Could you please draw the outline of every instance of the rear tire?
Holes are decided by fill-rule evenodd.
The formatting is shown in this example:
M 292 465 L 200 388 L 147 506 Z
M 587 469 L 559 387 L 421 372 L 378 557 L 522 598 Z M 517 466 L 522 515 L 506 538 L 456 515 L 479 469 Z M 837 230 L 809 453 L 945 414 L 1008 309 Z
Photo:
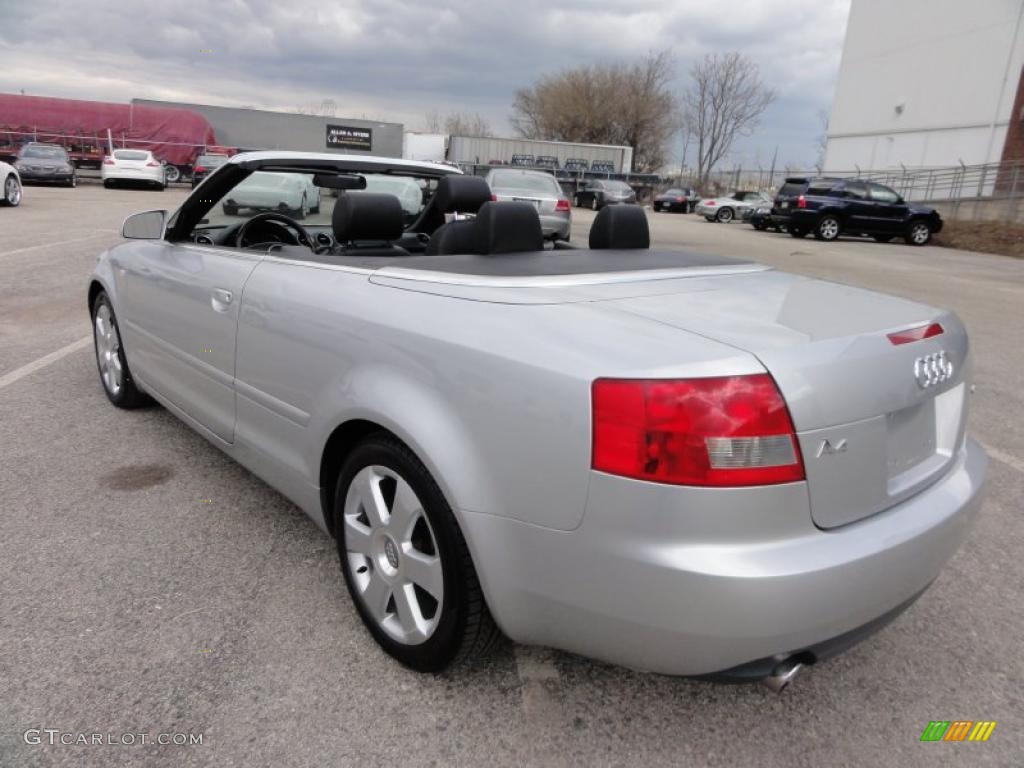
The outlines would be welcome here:
M 406 446 L 386 433 L 372 435 L 354 449 L 344 463 L 336 483 L 333 518 L 341 567 L 348 591 L 365 626 L 384 651 L 404 665 L 420 672 L 436 672 L 484 654 L 500 634 L 489 612 L 467 545 L 450 507 L 428 470 Z M 439 593 L 439 599 L 433 597 L 427 586 Z M 369 494 L 372 509 L 368 510 L 365 502 Z
M 932 234 L 930 227 L 926 221 L 919 219 L 910 223 L 905 238 L 906 243 L 915 246 L 925 246 L 931 239 Z
M 22 196 L 22 186 L 17 177 L 12 173 L 5 178 L 1 196 L 0 197 L 0 204 L 9 207 L 15 207 L 20 204 Z
M 715 219 L 720 223 L 730 223 L 734 218 L 734 211 L 730 208 L 726 207 L 719 210 L 716 214 Z
M 102 290 L 93 301 L 92 318 L 95 355 L 103 389 L 111 403 L 117 407 L 129 410 L 151 405 L 154 401 L 136 386 L 131 374 L 120 339 L 118 323 L 107 294 Z
M 841 230 L 841 225 L 839 219 L 833 215 L 829 214 L 822 217 L 818 222 L 814 231 L 814 235 L 816 239 L 828 242 L 834 241 L 839 237 Z
M 181 178 L 181 171 L 177 166 L 171 165 L 165 165 L 164 170 L 164 174 L 165 184 L 168 184 L 178 182 Z

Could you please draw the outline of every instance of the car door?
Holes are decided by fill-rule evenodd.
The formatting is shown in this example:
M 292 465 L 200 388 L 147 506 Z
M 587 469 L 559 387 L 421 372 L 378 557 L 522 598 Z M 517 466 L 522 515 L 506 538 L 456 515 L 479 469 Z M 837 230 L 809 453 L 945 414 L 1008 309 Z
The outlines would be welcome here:
M 868 192 L 874 206 L 875 211 L 876 231 L 888 234 L 898 234 L 902 232 L 908 215 L 909 207 L 895 191 L 883 185 L 875 183 L 868 183 Z
M 132 259 L 119 269 L 119 311 L 127 348 L 132 349 L 133 363 L 146 385 L 225 442 L 233 442 L 235 421 L 234 367 L 238 309 L 245 282 L 264 255 L 239 249 L 183 242 L 152 241 L 140 245 Z
M 854 232 L 867 231 L 874 231 L 877 226 L 875 210 L 875 203 L 869 199 L 867 186 L 864 182 L 856 181 L 845 182 L 843 189 L 843 196 L 846 200 L 846 229 Z

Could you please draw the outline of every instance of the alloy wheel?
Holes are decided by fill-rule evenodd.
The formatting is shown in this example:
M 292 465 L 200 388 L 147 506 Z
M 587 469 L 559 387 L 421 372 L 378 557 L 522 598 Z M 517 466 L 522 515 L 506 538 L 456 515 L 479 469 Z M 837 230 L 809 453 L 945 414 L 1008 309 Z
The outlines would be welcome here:
M 12 175 L 5 181 L 5 191 L 4 198 L 10 206 L 15 206 L 20 203 L 21 195 L 21 187 L 17 179 Z
M 835 219 L 830 217 L 823 220 L 819 226 L 818 231 L 823 240 L 833 240 L 837 238 L 839 234 L 839 222 Z
M 382 465 L 371 465 L 362 468 L 353 478 L 346 493 L 343 520 L 347 564 L 356 595 L 381 630 L 396 642 L 406 645 L 420 645 L 431 637 L 439 625 L 444 599 L 444 575 L 436 537 L 419 498 L 408 482 L 395 471 Z
M 104 385 L 110 394 L 116 397 L 120 393 L 123 383 L 123 368 L 120 356 L 120 338 L 109 306 L 104 302 L 97 310 L 94 322 L 94 334 L 96 342 L 96 351 L 99 368 Z
M 917 222 L 911 226 L 911 239 L 915 244 L 920 245 L 927 243 L 930 237 L 930 230 L 927 224 L 923 222 Z

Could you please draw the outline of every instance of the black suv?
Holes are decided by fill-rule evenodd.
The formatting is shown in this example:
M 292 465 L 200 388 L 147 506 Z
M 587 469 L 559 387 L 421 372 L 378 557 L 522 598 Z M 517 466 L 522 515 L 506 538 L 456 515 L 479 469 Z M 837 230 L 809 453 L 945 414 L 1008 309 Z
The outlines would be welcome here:
M 880 184 L 858 179 L 817 178 L 788 178 L 776 195 L 771 213 L 772 223 L 784 225 L 793 237 L 801 238 L 812 232 L 817 239 L 831 241 L 842 235 L 869 235 L 879 242 L 888 242 L 899 236 L 911 245 L 926 245 L 933 235 L 942 229 L 943 222 L 939 214 L 932 208 L 909 205 L 893 190 Z

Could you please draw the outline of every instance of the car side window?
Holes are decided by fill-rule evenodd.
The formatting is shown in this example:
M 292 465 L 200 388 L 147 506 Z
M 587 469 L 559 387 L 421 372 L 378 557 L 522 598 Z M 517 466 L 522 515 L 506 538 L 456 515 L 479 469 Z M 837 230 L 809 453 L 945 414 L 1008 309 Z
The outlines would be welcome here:
M 849 182 L 844 185 L 844 190 L 847 197 L 859 200 L 866 200 L 868 196 L 866 186 L 863 182 Z
M 895 203 L 899 202 L 899 195 L 894 191 L 887 187 L 873 183 L 868 184 L 870 195 L 872 200 L 885 203 Z

